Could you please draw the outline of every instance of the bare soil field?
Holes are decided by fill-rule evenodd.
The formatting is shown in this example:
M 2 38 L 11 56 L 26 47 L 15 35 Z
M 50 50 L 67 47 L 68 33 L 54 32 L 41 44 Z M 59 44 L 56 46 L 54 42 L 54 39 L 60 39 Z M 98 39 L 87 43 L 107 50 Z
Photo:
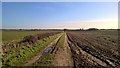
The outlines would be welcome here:
M 117 39 L 118 41 L 118 32 L 113 30 L 109 31 L 109 30 L 107 31 L 75 31 L 77 32 L 73 31 L 69 31 L 68 30 L 67 35 L 69 39 L 68 42 L 71 49 L 73 59 L 74 63 L 74 66 L 79 67 L 105 67 L 110 68 L 119 67 L 120 63 L 120 56 L 118 47 L 119 47 L 118 43 Z

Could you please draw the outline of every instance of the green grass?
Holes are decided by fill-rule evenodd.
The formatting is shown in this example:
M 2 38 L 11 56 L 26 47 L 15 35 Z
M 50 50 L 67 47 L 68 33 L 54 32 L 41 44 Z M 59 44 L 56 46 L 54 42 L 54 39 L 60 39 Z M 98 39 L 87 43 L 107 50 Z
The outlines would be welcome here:
M 37 34 L 41 33 L 50 32 L 56 32 L 54 31 L 20 31 L 6 30 L 2 30 L 2 39 L 3 43 L 5 41 L 17 40 L 23 38 L 24 36 Z
M 51 66 L 52 61 L 54 57 L 54 55 L 50 53 L 46 54 L 39 59 L 34 65 L 35 66 Z
M 7 41 L 16 40 L 20 39 L 25 36 L 30 35 L 41 33 L 40 31 L 14 31 L 10 30 L 12 31 L 3 30 L 2 33 L 2 41 Z
M 40 40 L 38 41 L 34 44 L 31 45 L 29 44 L 24 45 L 26 44 L 22 45 L 20 45 L 20 47 L 9 49 L 7 53 L 3 56 L 3 65 L 14 66 L 23 64 L 32 57 L 34 56 L 40 51 L 44 48 L 51 42 L 59 36 L 60 35 L 53 35 L 55 36 L 50 36 L 50 38 L 45 38 L 44 40 Z
M 60 42 L 58 42 L 56 47 L 57 47 L 60 48 L 58 47 L 62 48 L 64 44 L 65 34 L 63 34 L 59 41 Z

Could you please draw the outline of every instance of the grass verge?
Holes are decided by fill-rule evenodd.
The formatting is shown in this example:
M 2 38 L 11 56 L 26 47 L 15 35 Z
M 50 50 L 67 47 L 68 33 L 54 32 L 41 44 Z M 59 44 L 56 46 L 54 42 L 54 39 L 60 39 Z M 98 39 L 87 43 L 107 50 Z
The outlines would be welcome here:
M 48 37 L 50 38 L 45 38 L 36 42 L 36 43 L 29 45 L 31 44 L 24 44 L 19 46 L 21 47 L 17 48 L 13 48 L 11 49 L 7 52 L 5 52 L 7 53 L 3 55 L 3 60 L 2 58 L 3 62 L 3 65 L 6 66 L 17 66 L 23 64 L 32 57 L 34 56 L 40 51 L 44 48 L 55 39 L 60 35 L 55 35 L 53 36 Z

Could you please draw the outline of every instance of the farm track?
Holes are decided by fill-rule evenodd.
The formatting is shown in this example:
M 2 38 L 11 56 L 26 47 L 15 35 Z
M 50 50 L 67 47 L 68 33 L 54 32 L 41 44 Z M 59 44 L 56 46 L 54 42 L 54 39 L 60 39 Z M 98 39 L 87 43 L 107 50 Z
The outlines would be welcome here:
M 59 40 L 62 35 L 62 33 L 60 36 L 48 45 L 48 46 L 38 53 L 37 54 L 37 55 L 32 58 L 26 63 L 21 66 L 33 66 L 31 65 L 37 61 L 37 60 L 45 54 L 48 53 L 51 49 L 53 45 L 57 45 L 56 44 Z
M 68 42 L 70 49 L 71 47 L 72 56 L 75 68 L 76 67 L 97 67 L 102 68 L 100 67 L 105 68 L 103 67 L 107 68 L 105 67 L 110 68 L 116 68 L 120 63 L 119 59 L 109 56 L 112 54 L 109 54 L 109 52 L 112 53 L 108 50 L 110 49 L 106 49 L 109 51 L 107 55 L 107 53 L 101 53 L 100 49 L 103 49 L 105 52 L 104 47 L 102 48 L 101 46 L 99 49 L 100 44 L 99 46 L 97 44 L 95 48 L 95 46 L 93 46 L 94 41 L 92 44 L 91 42 L 96 40 L 88 41 L 88 39 L 84 39 L 81 37 L 80 39 L 79 36 L 75 36 L 75 35 L 73 36 L 72 34 L 68 34 Z M 96 47 L 98 46 L 98 48 Z
M 67 42 L 67 37 L 65 32 L 64 41 L 63 45 L 59 45 L 62 47 L 59 47 L 55 53 L 55 56 L 53 62 L 53 66 L 73 66 L 73 64 L 71 56 L 71 52 Z

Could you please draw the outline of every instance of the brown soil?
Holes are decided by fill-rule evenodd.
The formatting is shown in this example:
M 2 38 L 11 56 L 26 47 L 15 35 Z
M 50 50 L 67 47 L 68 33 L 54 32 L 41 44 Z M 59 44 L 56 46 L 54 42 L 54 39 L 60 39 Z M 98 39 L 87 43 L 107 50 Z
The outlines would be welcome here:
M 71 49 L 73 61 L 74 62 L 74 66 L 79 67 L 98 67 L 102 68 L 100 67 L 104 68 L 102 67 L 113 68 L 117 68 L 115 67 L 119 66 L 120 62 L 119 57 L 120 59 L 120 55 L 118 54 L 117 53 L 117 45 L 112 43 L 108 41 L 102 41 L 104 40 L 100 39 L 94 38 L 96 37 L 91 35 L 85 34 L 87 35 L 83 34 L 85 35 L 79 33 L 71 32 L 67 34 L 69 38 L 69 41 L 68 42 Z M 105 43 L 107 42 L 107 44 Z

